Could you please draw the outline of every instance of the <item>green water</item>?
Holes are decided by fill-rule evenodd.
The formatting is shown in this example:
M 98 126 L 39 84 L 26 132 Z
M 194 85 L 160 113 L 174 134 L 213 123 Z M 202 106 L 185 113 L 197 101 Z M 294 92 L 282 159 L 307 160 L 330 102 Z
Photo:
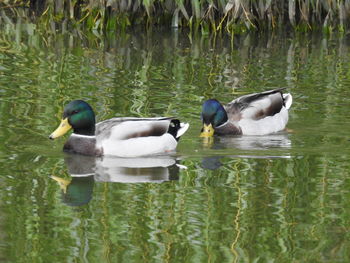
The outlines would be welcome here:
M 202 37 L 189 38 L 186 33 L 176 32 L 131 33 L 107 37 L 52 34 L 42 35 L 35 33 L 32 26 L 17 25 L 1 29 L 0 38 L 0 262 L 350 262 L 350 184 L 349 173 L 350 135 L 350 53 L 349 38 L 336 36 L 252 35 L 237 37 L 233 39 Z M 51 141 L 47 137 L 57 126 L 65 103 L 76 98 L 87 100 L 93 107 L 99 121 L 115 116 L 176 116 L 192 125 L 180 142 L 175 155 L 133 160 L 108 158 L 98 159 L 65 155 L 61 151 L 65 138 Z M 202 101 L 213 96 L 225 104 L 237 96 L 278 87 L 289 87 L 294 99 L 287 131 L 267 136 L 258 136 L 215 138 L 214 142 L 206 143 L 199 136 L 201 125 L 199 117 Z M 65 188 L 54 180 L 53 176 L 71 183 Z

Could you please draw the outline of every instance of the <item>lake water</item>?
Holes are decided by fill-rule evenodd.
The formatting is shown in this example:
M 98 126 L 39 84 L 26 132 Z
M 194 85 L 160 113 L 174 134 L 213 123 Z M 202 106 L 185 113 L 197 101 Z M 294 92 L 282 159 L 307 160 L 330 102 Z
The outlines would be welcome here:
M 350 42 L 347 36 L 311 34 L 307 35 L 291 35 L 286 33 L 245 35 L 232 38 L 203 36 L 191 37 L 181 31 L 135 32 L 104 37 L 93 35 L 38 33 L 33 25 L 18 25 L 2 27 L 0 36 L 0 262 L 350 262 L 350 181 L 349 176 L 350 132 Z M 84 99 L 92 105 L 99 121 L 116 116 L 175 116 L 190 123 L 190 130 L 181 138 L 176 155 L 131 159 L 113 158 L 99 159 L 62 154 L 62 147 L 66 137 L 51 142 L 47 137 L 59 123 L 63 106 L 72 99 Z M 289 87 L 294 99 L 287 131 L 265 136 L 222 137 L 207 142 L 199 137 L 201 103 L 212 96 L 225 103 L 240 95 L 280 87 Z

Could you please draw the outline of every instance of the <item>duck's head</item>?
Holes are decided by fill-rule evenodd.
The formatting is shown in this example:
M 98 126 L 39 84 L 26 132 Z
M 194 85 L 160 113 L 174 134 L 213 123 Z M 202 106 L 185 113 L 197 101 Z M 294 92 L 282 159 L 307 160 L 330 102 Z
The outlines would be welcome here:
M 200 137 L 210 137 L 214 135 L 214 129 L 219 126 L 225 123 L 228 119 L 227 114 L 224 108 L 221 104 L 220 102 L 215 99 L 209 99 L 203 103 L 201 117 L 203 124 L 203 126 Z
M 82 135 L 95 135 L 95 115 L 90 105 L 84 101 L 80 100 L 74 100 L 65 106 L 62 119 L 60 124 L 58 128 L 49 136 L 50 139 L 54 139 L 59 137 L 67 133 L 71 129 L 73 129 L 74 133 Z

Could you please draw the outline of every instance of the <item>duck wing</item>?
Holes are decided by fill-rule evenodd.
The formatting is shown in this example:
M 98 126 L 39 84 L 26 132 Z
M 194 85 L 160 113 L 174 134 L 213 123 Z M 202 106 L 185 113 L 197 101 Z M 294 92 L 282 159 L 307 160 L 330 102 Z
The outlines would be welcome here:
M 103 121 L 96 124 L 96 132 L 97 140 L 106 139 L 124 140 L 138 137 L 159 136 L 165 134 L 168 130 L 170 123 L 174 118 L 170 117 L 149 118 L 124 117 L 120 118 L 114 118 Z
M 280 88 L 259 93 L 255 93 L 239 97 L 228 104 L 225 108 L 228 115 L 230 121 L 238 121 L 242 119 L 248 119 L 257 120 L 262 119 L 268 116 L 272 116 L 280 112 L 285 103 L 286 96 L 282 95 L 282 90 L 287 88 Z

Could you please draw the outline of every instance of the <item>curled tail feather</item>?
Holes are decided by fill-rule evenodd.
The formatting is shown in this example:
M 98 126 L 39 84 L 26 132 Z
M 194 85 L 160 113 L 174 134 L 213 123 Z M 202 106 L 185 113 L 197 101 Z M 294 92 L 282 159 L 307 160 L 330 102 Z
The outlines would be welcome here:
M 284 103 L 287 110 L 291 107 L 293 99 L 292 100 L 292 95 L 288 93 L 284 94 L 283 95 Z

